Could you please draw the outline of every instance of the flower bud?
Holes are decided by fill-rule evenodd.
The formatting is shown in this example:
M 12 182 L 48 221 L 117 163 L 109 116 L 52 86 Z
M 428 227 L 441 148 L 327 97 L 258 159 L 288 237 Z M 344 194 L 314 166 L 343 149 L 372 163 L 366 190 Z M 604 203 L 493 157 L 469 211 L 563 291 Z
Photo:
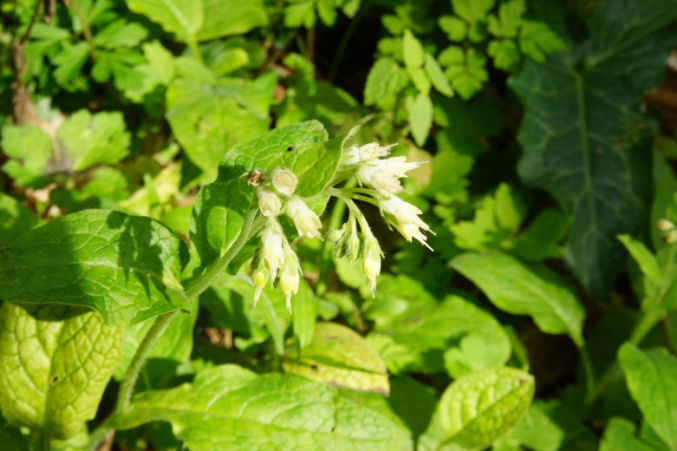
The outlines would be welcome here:
M 265 189 L 260 189 L 257 193 L 259 209 L 260 209 L 262 214 L 267 217 L 275 217 L 279 216 L 282 206 L 280 199 L 272 191 Z
M 338 242 L 341 238 L 345 230 L 341 229 L 336 229 L 329 232 L 326 237 L 328 241 L 333 242 Z
M 271 180 L 272 184 L 277 191 L 282 194 L 286 196 L 292 196 L 298 184 L 298 179 L 296 175 L 291 171 L 287 169 L 277 168 L 272 171 L 271 176 Z
M 347 256 L 351 264 L 356 263 L 359 257 L 361 242 L 357 233 L 356 227 L 353 225 L 350 230 L 346 245 Z
M 303 200 L 297 196 L 293 196 L 287 203 L 287 214 L 293 221 L 300 236 L 305 237 L 321 239 L 320 226 L 321 228 L 321 222 L 318 216 L 311 210 L 307 206 Z
M 398 143 L 387 146 L 380 146 L 377 142 L 372 142 L 358 147 L 354 146 L 347 149 L 345 158 L 345 164 L 357 164 L 363 162 L 370 161 L 388 155 L 390 148 L 396 146 Z
M 270 272 L 263 266 L 261 266 L 256 269 L 252 275 L 252 280 L 255 288 L 254 299 L 254 306 L 256 306 L 264 287 L 267 282 L 269 278 Z
M 671 244 L 677 242 L 677 229 L 673 229 L 665 235 L 662 238 L 665 243 Z
M 292 294 L 296 294 L 298 292 L 300 277 L 299 275 L 300 269 L 298 258 L 294 252 L 290 249 L 288 249 L 286 259 L 285 266 L 281 275 L 279 285 L 281 290 L 284 292 L 286 300 L 286 306 L 291 314 L 291 298 Z
M 372 237 L 366 240 L 365 243 L 363 259 L 363 269 L 369 281 L 369 287 L 373 294 L 376 288 L 376 282 L 381 270 L 381 249 L 376 239 Z
M 667 219 L 660 219 L 659 221 L 658 219 L 656 226 L 658 230 L 663 231 L 667 231 L 673 229 L 675 226 L 673 222 Z

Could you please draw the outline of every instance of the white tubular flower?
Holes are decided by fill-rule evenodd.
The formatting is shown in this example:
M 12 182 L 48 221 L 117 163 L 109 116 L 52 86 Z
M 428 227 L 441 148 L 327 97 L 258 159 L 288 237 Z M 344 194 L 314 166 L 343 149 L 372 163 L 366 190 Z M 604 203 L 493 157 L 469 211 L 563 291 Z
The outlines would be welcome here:
M 363 258 L 363 269 L 368 279 L 370 291 L 374 294 L 376 287 L 376 282 L 381 270 L 381 249 L 376 239 L 372 237 L 366 240 L 365 242 Z
M 257 193 L 258 201 L 258 205 L 261 212 L 264 216 L 269 217 L 275 217 L 279 216 L 282 207 L 282 203 L 276 194 L 269 190 L 265 189 L 260 189 Z
M 361 183 L 370 185 L 379 190 L 392 193 L 398 192 L 402 190 L 402 186 L 399 179 L 405 176 L 407 172 L 420 166 L 423 162 L 407 162 L 405 156 L 400 156 L 371 162 L 363 164 L 357 172 L 356 176 Z
M 317 214 L 314 213 L 305 203 L 302 199 L 293 195 L 287 203 L 287 207 L 286 213 L 293 221 L 300 236 L 321 239 L 320 227 L 321 229 L 321 222 Z
M 271 286 L 277 275 L 278 270 L 285 264 L 285 254 L 283 246 L 284 237 L 281 229 L 276 220 L 270 219 L 261 233 L 261 238 L 262 248 L 261 255 L 265 266 L 270 273 Z
M 433 250 L 426 242 L 427 238 L 424 232 L 431 232 L 430 228 L 418 215 L 422 214 L 422 211 L 413 205 L 405 201 L 394 195 L 391 195 L 380 202 L 381 209 L 395 218 L 397 222 L 395 226 L 407 241 L 411 241 L 413 237 L 428 249 Z
M 389 154 L 389 149 L 397 145 L 397 143 L 386 146 L 380 146 L 377 142 L 373 142 L 358 147 L 354 146 L 347 149 L 345 160 L 345 164 L 357 164 L 363 162 L 374 160 Z
M 291 171 L 287 169 L 277 168 L 272 171 L 271 176 L 271 181 L 273 186 L 277 191 L 286 196 L 292 196 L 298 184 L 298 179 L 296 175 Z
M 300 269 L 298 258 L 294 252 L 289 248 L 287 251 L 287 257 L 283 271 L 280 277 L 279 287 L 284 292 L 286 300 L 286 306 L 291 314 L 291 298 L 292 294 L 296 294 L 298 292 L 300 277 L 299 275 Z

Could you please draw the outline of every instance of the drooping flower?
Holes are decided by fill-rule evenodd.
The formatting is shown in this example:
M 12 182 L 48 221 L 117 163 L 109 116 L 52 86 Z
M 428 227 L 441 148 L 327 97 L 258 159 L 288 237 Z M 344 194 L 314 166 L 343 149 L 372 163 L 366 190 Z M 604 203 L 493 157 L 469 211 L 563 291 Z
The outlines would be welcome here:
M 374 293 L 376 286 L 376 282 L 381 270 L 381 259 L 382 253 L 377 240 L 372 236 L 366 239 L 364 244 L 363 265 L 363 269 L 368 279 L 370 290 Z
M 285 295 L 286 301 L 286 306 L 291 314 L 291 296 L 297 293 L 298 291 L 300 279 L 299 272 L 300 274 L 300 267 L 298 258 L 291 248 L 288 248 L 286 254 L 285 265 L 280 278 L 279 286 Z
M 263 216 L 270 217 L 275 217 L 279 216 L 282 206 L 281 202 L 277 195 L 270 190 L 266 189 L 259 189 L 257 193 L 258 203 L 259 208 Z
M 361 183 L 369 185 L 381 191 L 392 193 L 398 192 L 402 190 L 402 186 L 399 179 L 405 176 L 407 172 L 420 166 L 424 162 L 407 162 L 404 156 L 376 160 L 365 163 L 357 170 L 356 176 Z
M 285 263 L 285 252 L 283 247 L 283 243 L 286 239 L 283 234 L 281 228 L 275 219 L 269 219 L 261 234 L 261 255 L 264 264 L 270 274 L 270 281 L 272 285 L 277 275 L 278 271 Z
M 292 196 L 287 203 L 286 212 L 288 216 L 292 219 L 300 236 L 312 238 L 321 238 L 320 227 L 321 229 L 321 222 L 317 214 L 314 213 L 305 203 L 302 199 L 296 196 Z
M 296 175 L 291 171 L 287 169 L 277 168 L 272 171 L 271 176 L 271 181 L 273 186 L 277 191 L 286 196 L 292 196 L 298 184 L 298 179 Z
M 404 238 L 411 242 L 412 238 L 415 239 L 432 251 L 432 249 L 427 242 L 427 238 L 424 232 L 431 232 L 430 228 L 419 216 L 423 212 L 415 206 L 405 201 L 394 195 L 390 195 L 380 201 L 379 205 L 383 211 L 395 218 L 394 225 Z
M 373 142 L 359 146 L 354 146 L 345 150 L 344 163 L 350 165 L 373 160 L 388 155 L 389 149 L 397 145 L 397 143 L 386 146 L 380 146 L 377 142 Z

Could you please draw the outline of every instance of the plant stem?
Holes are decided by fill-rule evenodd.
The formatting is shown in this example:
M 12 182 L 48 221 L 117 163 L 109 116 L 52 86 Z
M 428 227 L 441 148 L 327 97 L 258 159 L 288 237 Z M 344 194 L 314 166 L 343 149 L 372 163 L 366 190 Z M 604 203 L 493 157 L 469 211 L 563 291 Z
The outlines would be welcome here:
M 584 344 L 578 345 L 578 349 L 585 376 L 586 392 L 586 399 L 589 399 L 593 397 L 595 392 L 595 386 L 594 371 L 591 358 L 589 352 L 588 347 Z
M 196 40 L 191 38 L 192 39 L 189 39 L 187 43 L 193 57 L 198 61 L 204 65 L 204 60 Z

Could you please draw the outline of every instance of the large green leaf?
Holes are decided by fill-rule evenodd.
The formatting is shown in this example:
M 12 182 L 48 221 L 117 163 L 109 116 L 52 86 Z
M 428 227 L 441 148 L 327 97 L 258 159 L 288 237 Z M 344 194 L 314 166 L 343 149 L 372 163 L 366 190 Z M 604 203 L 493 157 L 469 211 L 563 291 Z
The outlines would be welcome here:
M 42 224 L 42 222 L 33 212 L 22 204 L 17 200 L 3 193 L 0 193 L 0 245 L 4 245 L 24 233 Z
M 203 22 L 202 26 L 197 34 L 197 39 L 201 41 L 213 39 L 218 37 L 245 33 L 253 28 L 268 24 L 268 18 L 262 0 L 202 0 L 203 8 Z
M 389 408 L 381 396 L 372 394 L 344 391 L 295 375 L 279 374 L 259 375 L 236 366 L 226 365 L 211 368 L 200 373 L 192 384 L 186 384 L 170 390 L 143 393 L 135 397 L 129 410 L 114 419 L 113 425 L 124 430 L 149 421 L 162 420 L 171 422 L 175 434 L 193 451 L 223 449 L 267 450 L 281 447 L 297 449 L 406 449 L 411 447 L 409 433 Z
M 7 301 L 25 304 L 57 303 L 92 308 L 100 312 L 106 323 L 120 325 L 133 324 L 153 316 L 187 306 L 179 278 L 181 270 L 179 250 L 182 243 L 178 236 L 161 224 L 148 218 L 132 216 L 116 211 L 100 210 L 85 210 L 49 221 L 46 225 L 22 235 L 0 251 L 0 297 Z
M 120 356 L 121 342 L 121 328 L 104 325 L 99 314 L 76 308 L 60 306 L 34 306 L 25 308 L 5 302 L 0 309 L 0 405 L 4 417 L 13 423 L 46 433 L 53 438 L 68 438 L 76 434 L 84 425 L 85 421 L 95 416 L 102 395 Z
M 563 279 L 543 265 L 534 264 L 526 265 L 514 258 L 503 254 L 483 254 L 467 253 L 455 258 L 452 262 L 453 267 L 476 284 L 496 306 L 510 313 L 530 315 L 541 330 L 548 333 L 567 333 L 577 345 L 583 344 L 582 331 L 584 310 L 571 289 Z
M 619 361 L 625 375 L 628 388 L 633 398 L 637 403 L 645 418 L 656 432 L 671 449 L 677 449 L 677 396 L 677 388 L 674 384 L 677 379 L 677 358 L 668 353 L 665 349 L 657 349 L 644 352 L 628 342 L 619 349 Z
M 335 386 L 359 390 L 380 392 L 387 395 L 390 390 L 385 366 L 379 355 L 374 351 L 366 340 L 356 332 L 349 328 L 339 324 L 326 322 L 316 324 L 312 341 L 299 354 L 297 346 L 292 347 L 287 351 L 283 365 L 285 371 L 297 374 Z
M 134 12 L 146 15 L 149 19 L 160 24 L 165 30 L 171 33 L 175 33 L 180 40 L 187 41 L 193 40 L 203 24 L 203 8 L 201 0 L 181 1 L 183 0 L 126 0 L 127 6 Z
M 599 451 L 654 451 L 657 449 L 636 436 L 636 426 L 631 422 L 622 418 L 614 417 L 608 423 L 604 431 L 604 435 L 600 444 Z
M 570 51 L 550 56 L 543 65 L 528 61 L 519 75 L 511 79 L 509 85 L 523 98 L 527 111 L 518 139 L 525 151 L 519 166 L 519 174 L 527 184 L 544 188 L 554 195 L 574 216 L 571 233 L 566 243 L 566 261 L 593 296 L 604 298 L 623 268 L 624 253 L 621 245 L 615 238 L 617 234 L 632 232 L 643 220 L 648 189 L 651 134 L 646 131 L 647 118 L 641 111 L 643 93 L 660 82 L 667 57 L 675 42 L 674 25 L 677 10 L 672 3 L 659 0 L 606 0 L 600 2 L 587 19 L 590 38 L 578 46 L 570 44 Z M 564 13 L 544 1 L 534 7 L 547 10 L 549 26 L 565 38 Z

